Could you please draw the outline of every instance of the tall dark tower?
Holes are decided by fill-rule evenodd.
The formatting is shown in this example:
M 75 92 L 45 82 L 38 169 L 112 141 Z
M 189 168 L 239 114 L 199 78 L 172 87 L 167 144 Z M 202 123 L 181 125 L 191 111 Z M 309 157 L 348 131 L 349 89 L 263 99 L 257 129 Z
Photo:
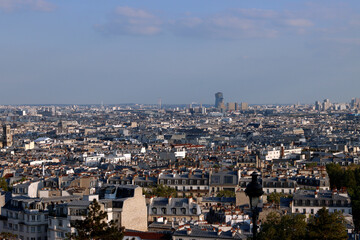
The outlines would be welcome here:
M 224 102 L 223 93 L 221 92 L 217 92 L 215 95 L 215 107 L 219 109 L 223 107 L 221 106 L 224 106 Z
M 11 128 L 10 125 L 6 124 L 4 124 L 3 127 L 3 145 L 8 147 L 12 146 L 12 136 L 10 130 L 11 132 Z

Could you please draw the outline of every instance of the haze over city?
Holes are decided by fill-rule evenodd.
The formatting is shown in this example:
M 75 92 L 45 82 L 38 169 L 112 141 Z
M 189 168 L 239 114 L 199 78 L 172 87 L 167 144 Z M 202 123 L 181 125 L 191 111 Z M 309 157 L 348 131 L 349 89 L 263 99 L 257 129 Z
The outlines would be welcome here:
M 1 49 L 0 62 L 1 104 L 76 104 L 99 103 L 111 104 L 124 103 L 157 103 L 160 97 L 164 103 L 170 104 L 195 102 L 213 104 L 215 92 L 221 91 L 228 102 L 247 102 L 251 104 L 268 103 L 290 104 L 299 102 L 308 103 L 328 98 L 333 102 L 347 102 L 358 96 L 360 56 L 360 5 L 359 1 L 232 1 L 228 0 L 168 1 L 163 0 L 145 1 L 86 0 L 70 1 L 36 0 L 0 0 L 0 43 Z

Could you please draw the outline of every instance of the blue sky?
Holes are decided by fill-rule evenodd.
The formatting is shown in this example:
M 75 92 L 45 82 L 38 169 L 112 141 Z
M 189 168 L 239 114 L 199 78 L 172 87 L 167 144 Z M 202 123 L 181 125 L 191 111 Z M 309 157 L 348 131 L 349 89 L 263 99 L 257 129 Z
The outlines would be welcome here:
M 158 0 L 127 1 L 113 0 L 0 0 L 0 81 L 1 85 L 0 104 L 47 103 L 71 103 L 78 104 L 103 102 L 107 104 L 126 103 L 156 103 L 160 97 L 163 103 L 214 103 L 214 92 L 223 91 L 225 101 L 248 102 L 252 104 L 265 103 L 309 103 L 327 98 L 334 102 L 344 102 L 360 95 L 360 4 L 359 0 L 339 1 L 296 1 L 202 0 L 180 1 Z

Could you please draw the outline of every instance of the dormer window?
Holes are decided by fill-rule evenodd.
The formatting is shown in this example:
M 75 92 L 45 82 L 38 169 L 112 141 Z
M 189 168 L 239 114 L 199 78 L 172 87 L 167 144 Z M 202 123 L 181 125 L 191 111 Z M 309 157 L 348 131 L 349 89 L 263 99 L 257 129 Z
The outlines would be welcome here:
M 153 214 L 157 214 L 157 208 L 153 207 L 155 208 L 152 208 L 152 212 Z
M 181 212 L 184 216 L 186 213 L 186 209 L 185 208 L 181 208 Z

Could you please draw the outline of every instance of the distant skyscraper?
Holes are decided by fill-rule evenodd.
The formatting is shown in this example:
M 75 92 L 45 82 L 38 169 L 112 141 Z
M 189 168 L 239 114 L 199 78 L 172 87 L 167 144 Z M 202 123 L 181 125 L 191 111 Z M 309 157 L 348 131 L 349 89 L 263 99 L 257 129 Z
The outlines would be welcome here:
M 357 109 L 355 108 L 359 108 L 360 106 L 360 98 L 353 98 L 351 101 L 351 107 Z
M 247 111 L 248 109 L 248 103 L 244 102 L 243 101 L 240 105 L 240 110 L 243 111 Z
M 236 109 L 237 103 L 233 102 L 229 102 L 231 103 L 227 103 L 227 110 L 230 111 L 235 111 Z
M 331 106 L 331 103 L 329 99 L 325 99 L 323 102 L 323 109 L 324 111 L 328 110 Z
M 225 106 L 224 103 L 223 93 L 221 92 L 217 92 L 215 95 L 215 107 L 219 109 L 223 108 Z
M 12 146 L 12 140 L 11 129 L 10 125 L 6 124 L 4 124 L 3 127 L 3 146 L 7 146 L 8 147 Z

